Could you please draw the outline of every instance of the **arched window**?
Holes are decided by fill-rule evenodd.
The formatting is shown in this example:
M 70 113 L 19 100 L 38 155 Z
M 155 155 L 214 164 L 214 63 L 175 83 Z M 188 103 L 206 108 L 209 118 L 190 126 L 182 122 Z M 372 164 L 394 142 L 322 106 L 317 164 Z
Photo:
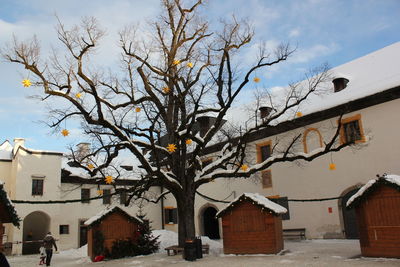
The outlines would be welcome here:
M 304 152 L 307 153 L 323 146 L 322 138 L 321 134 L 318 129 L 314 128 L 309 128 L 304 132 L 303 137 Z

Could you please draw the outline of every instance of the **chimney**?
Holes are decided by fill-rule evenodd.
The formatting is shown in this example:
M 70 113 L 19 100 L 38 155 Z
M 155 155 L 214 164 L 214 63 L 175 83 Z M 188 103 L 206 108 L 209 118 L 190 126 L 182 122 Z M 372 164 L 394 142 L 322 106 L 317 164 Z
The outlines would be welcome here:
M 336 77 L 338 78 L 334 78 L 332 81 L 334 85 L 334 92 L 338 92 L 346 88 L 349 81 L 347 78 L 341 77 Z
M 15 138 L 14 141 L 14 149 L 13 147 L 14 155 L 18 149 L 19 146 L 24 146 L 25 140 L 24 138 Z
M 75 153 L 75 158 L 79 161 L 80 161 L 91 152 L 90 149 L 90 143 L 87 143 L 83 142 L 76 145 L 77 149 Z
M 270 107 L 266 106 L 262 106 L 259 108 L 260 114 L 260 118 L 263 119 L 264 119 L 269 116 L 269 115 L 273 109 Z

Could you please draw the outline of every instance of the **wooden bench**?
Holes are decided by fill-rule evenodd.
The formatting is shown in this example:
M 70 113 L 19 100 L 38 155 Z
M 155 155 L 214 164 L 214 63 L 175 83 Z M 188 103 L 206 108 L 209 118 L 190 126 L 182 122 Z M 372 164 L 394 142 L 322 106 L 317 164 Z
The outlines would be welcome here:
M 306 239 L 305 233 L 306 229 L 304 228 L 295 228 L 291 229 L 283 229 L 283 237 L 288 239 L 297 238 L 302 239 Z
M 174 245 L 166 248 L 164 249 L 168 252 L 167 253 L 169 257 L 171 254 L 170 252 L 172 251 L 174 256 L 175 255 L 176 255 L 185 250 L 184 249 L 184 248 L 178 246 L 178 245 Z M 205 254 L 209 254 L 209 245 L 207 244 L 203 245 L 202 246 L 202 252 Z

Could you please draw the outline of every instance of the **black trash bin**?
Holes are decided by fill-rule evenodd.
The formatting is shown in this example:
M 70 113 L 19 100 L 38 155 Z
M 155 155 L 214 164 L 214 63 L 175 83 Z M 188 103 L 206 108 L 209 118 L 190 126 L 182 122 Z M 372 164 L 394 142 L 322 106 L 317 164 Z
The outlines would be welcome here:
M 203 257 L 202 248 L 202 244 L 201 237 L 196 237 L 195 241 L 196 247 L 196 258 L 199 259 Z
M 185 243 L 184 247 L 184 251 L 183 255 L 185 260 L 190 261 L 195 261 L 196 259 L 196 244 L 194 240 L 186 240 Z

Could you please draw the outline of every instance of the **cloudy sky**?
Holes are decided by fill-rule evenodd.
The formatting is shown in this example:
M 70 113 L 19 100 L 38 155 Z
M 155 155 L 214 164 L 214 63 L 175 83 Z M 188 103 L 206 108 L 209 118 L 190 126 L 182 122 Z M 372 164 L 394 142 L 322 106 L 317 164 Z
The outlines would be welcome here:
M 247 18 L 254 24 L 256 34 L 253 42 L 244 51 L 242 57 L 250 62 L 254 57 L 257 43 L 264 42 L 271 48 L 282 42 L 289 42 L 298 48 L 295 54 L 286 62 L 270 70 L 258 74 L 262 79 L 264 87 L 285 86 L 289 82 L 299 79 L 302 73 L 313 67 L 326 63 L 333 67 L 347 62 L 396 42 L 400 41 L 400 0 L 395 0 L 231 0 L 209 0 L 202 11 L 214 26 L 222 19 L 234 15 L 238 18 Z M 102 44 L 101 64 L 111 66 L 116 63 L 118 32 L 121 28 L 129 24 L 142 24 L 160 14 L 159 0 L 115 0 L 111 1 L 99 0 L 0 0 L 0 47 L 2 48 L 15 36 L 22 41 L 36 35 L 40 42 L 45 53 L 50 47 L 58 45 L 55 30 L 56 20 L 55 13 L 67 27 L 78 23 L 83 16 L 95 16 L 106 30 L 107 36 Z M 28 74 L 25 70 L 16 65 L 0 61 L 0 68 L 0 143 L 7 139 L 11 141 L 16 137 L 26 138 L 26 146 L 35 149 L 65 151 L 67 145 L 79 142 L 82 137 L 77 129 L 72 129 L 72 135 L 66 138 L 57 133 L 51 133 L 50 129 L 39 121 L 46 121 L 47 117 L 44 104 L 29 98 L 38 88 L 23 88 L 21 82 Z

